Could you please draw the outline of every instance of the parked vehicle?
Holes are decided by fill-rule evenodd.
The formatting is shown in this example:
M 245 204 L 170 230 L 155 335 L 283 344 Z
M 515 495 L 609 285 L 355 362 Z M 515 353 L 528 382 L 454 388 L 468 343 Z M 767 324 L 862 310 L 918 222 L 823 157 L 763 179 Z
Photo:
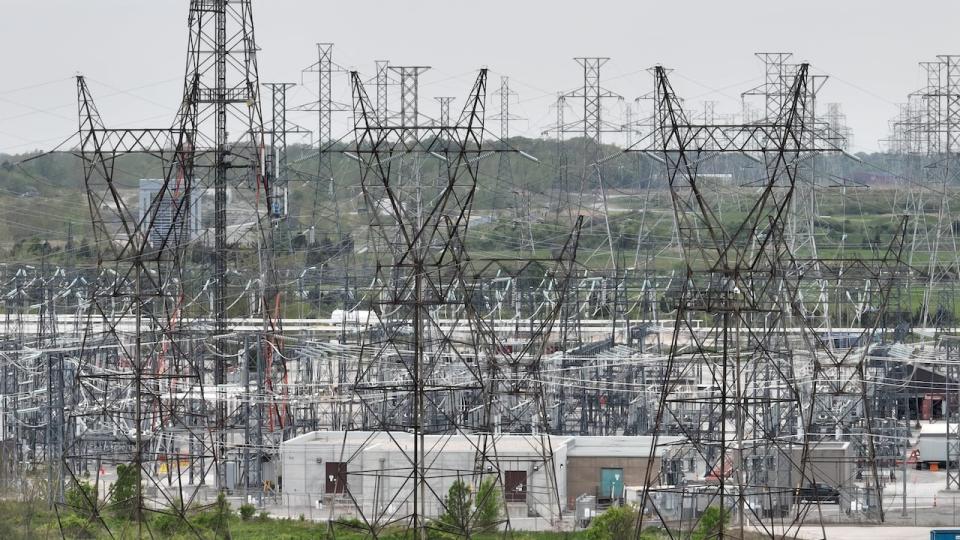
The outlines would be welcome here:
M 804 487 L 796 488 L 794 495 L 797 502 L 816 502 L 840 504 L 840 492 L 835 488 L 826 484 L 814 483 Z

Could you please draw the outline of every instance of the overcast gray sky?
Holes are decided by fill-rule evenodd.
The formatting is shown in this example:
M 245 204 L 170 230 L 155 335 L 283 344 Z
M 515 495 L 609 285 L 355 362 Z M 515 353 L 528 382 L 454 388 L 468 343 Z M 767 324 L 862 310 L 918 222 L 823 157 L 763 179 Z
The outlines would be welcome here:
M 632 100 L 652 89 L 647 68 L 659 62 L 673 69 L 673 84 L 692 109 L 704 100 L 718 101 L 717 113 L 738 111 L 740 92 L 760 82 L 763 67 L 752 54 L 757 51 L 789 51 L 831 77 L 820 97 L 821 102 L 842 102 L 855 137 L 853 150 L 876 151 L 899 102 L 923 82 L 917 63 L 941 54 L 960 53 L 960 37 L 955 29 L 960 16 L 960 2 L 949 0 L 909 2 L 886 0 L 717 1 L 655 2 L 597 0 L 379 1 L 254 0 L 261 82 L 301 81 L 301 70 L 316 60 L 315 42 L 333 42 L 335 62 L 372 75 L 374 59 L 389 59 L 393 65 L 431 65 L 421 84 L 422 102 L 439 95 L 465 95 L 478 67 L 490 67 L 492 76 L 509 75 L 520 98 L 513 111 L 528 120 L 514 123 L 514 134 L 535 135 L 552 122 L 554 93 L 578 86 L 581 76 L 573 56 L 610 56 L 603 72 L 604 86 Z M 168 126 L 180 98 L 186 43 L 188 0 L 0 0 L 0 42 L 3 46 L 3 75 L 0 79 L 0 152 L 11 153 L 52 148 L 76 130 L 76 92 L 72 77 L 78 72 L 87 75 L 105 121 L 112 126 Z M 310 101 L 317 88 L 313 79 L 290 96 L 293 103 Z M 347 101 L 347 87 L 340 83 L 335 98 Z

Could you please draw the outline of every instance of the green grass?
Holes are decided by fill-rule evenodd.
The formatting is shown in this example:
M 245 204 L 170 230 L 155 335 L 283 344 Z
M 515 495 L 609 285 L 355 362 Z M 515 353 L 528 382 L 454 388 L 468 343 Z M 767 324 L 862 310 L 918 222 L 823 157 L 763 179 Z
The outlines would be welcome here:
M 315 540 L 319 539 L 358 540 L 371 537 L 346 525 L 337 525 L 333 535 L 327 524 L 298 519 L 277 519 L 260 515 L 243 521 L 236 511 L 231 511 L 226 526 L 218 529 L 215 508 L 189 515 L 192 528 L 180 520 L 158 513 L 149 513 L 143 523 L 104 516 L 104 523 L 79 516 L 66 507 L 51 511 L 43 502 L 0 501 L 0 538 L 7 540 L 40 540 L 66 538 L 108 539 L 151 538 L 167 538 L 175 540 L 198 539 L 211 540 L 229 537 L 236 540 Z M 506 538 L 522 540 L 586 540 L 593 538 L 588 531 L 566 532 L 536 532 L 518 531 L 507 534 Z M 382 531 L 380 538 L 395 540 L 412 540 L 412 536 L 401 528 Z M 473 536 L 478 540 L 505 539 L 504 533 L 486 533 Z M 645 532 L 640 539 L 655 540 L 661 537 L 652 532 Z M 453 540 L 453 536 L 437 534 L 429 536 L 438 540 Z
M 277 519 L 260 515 L 244 521 L 236 512 L 232 512 L 225 527 L 217 528 L 214 509 L 190 514 L 190 526 L 177 518 L 159 513 L 148 513 L 143 523 L 121 519 L 105 514 L 102 521 L 79 516 L 68 508 L 50 509 L 42 502 L 0 501 L 0 538 L 7 540 L 33 540 L 62 538 L 87 538 L 91 539 L 130 538 L 210 539 L 225 538 L 228 530 L 230 538 L 249 540 L 311 540 L 333 538 L 327 524 L 297 519 Z M 579 538 L 580 535 L 560 535 L 548 533 L 518 533 L 515 537 L 539 539 Z M 345 540 L 362 539 L 364 535 L 344 526 L 338 526 L 334 537 Z M 398 529 L 392 537 L 398 540 L 405 537 Z M 491 539 L 499 536 L 490 535 Z
M 4 540 L 52 540 L 61 538 L 98 540 L 115 539 L 152 538 L 178 540 L 214 540 L 228 537 L 235 540 L 359 540 L 371 537 L 344 525 L 337 525 L 333 535 L 327 524 L 298 519 L 280 519 L 258 515 L 244 521 L 233 508 L 226 527 L 216 530 L 215 509 L 190 514 L 192 529 L 178 520 L 169 521 L 164 528 L 162 514 L 150 513 L 142 524 L 109 516 L 104 516 L 105 525 L 95 521 L 91 522 L 79 516 L 66 507 L 51 511 L 42 501 L 26 502 L 0 500 L 0 537 Z M 516 531 L 509 533 L 486 533 L 473 536 L 476 540 L 501 540 L 505 538 L 520 540 L 620 540 L 621 536 L 611 535 L 596 528 L 572 532 L 540 532 Z M 385 540 L 413 540 L 413 536 L 400 528 L 382 531 L 379 536 Z M 651 528 L 643 531 L 639 540 L 662 540 L 668 537 L 663 531 Z M 439 540 L 455 540 L 451 535 L 432 534 L 429 538 Z M 744 538 L 761 538 L 748 533 Z M 631 529 L 628 535 L 631 540 L 635 537 Z

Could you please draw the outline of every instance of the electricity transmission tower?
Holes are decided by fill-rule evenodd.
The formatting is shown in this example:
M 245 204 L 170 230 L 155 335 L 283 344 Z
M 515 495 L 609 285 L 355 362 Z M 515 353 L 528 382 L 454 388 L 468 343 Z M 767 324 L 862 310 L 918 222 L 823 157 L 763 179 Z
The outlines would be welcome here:
M 532 254 L 535 253 L 535 241 L 533 236 L 531 206 L 532 201 L 530 191 L 524 187 L 515 183 L 513 173 L 512 152 L 500 152 L 497 168 L 496 184 L 493 191 L 492 210 L 495 215 L 499 214 L 502 206 L 501 197 L 507 196 L 515 227 L 525 239 Z M 523 119 L 510 113 L 510 104 L 518 94 L 510 89 L 509 77 L 501 75 L 499 88 L 495 93 L 500 99 L 499 113 L 489 119 L 499 122 L 499 140 L 506 145 L 510 137 L 510 122 Z
M 96 423 L 86 417 L 87 411 L 75 410 L 73 420 L 86 426 L 65 456 L 72 481 L 77 481 L 69 465 L 82 461 L 129 466 L 136 484 L 134 501 L 126 501 L 144 534 L 145 513 L 172 508 L 183 519 L 211 469 L 218 490 L 227 488 L 225 462 L 231 449 L 227 434 L 241 411 L 228 409 L 226 391 L 227 375 L 228 365 L 234 353 L 229 345 L 227 257 L 229 248 L 227 195 L 232 190 L 238 211 L 251 223 L 243 234 L 255 237 L 259 245 L 272 246 L 272 211 L 281 197 L 264 168 L 266 145 L 262 115 L 250 0 L 195 0 L 190 4 L 188 53 L 182 101 L 172 129 L 106 129 L 83 77 L 78 77 L 80 147 L 87 194 L 98 252 L 99 269 L 117 277 L 111 282 L 99 282 L 92 295 L 95 331 L 85 337 L 77 377 L 91 380 L 85 386 L 103 404 Z M 185 286 L 189 252 L 205 242 L 195 222 L 200 192 L 213 192 L 212 309 L 199 317 L 188 312 Z M 265 390 L 272 393 L 275 381 L 285 376 L 279 327 L 282 304 L 269 249 L 259 260 L 260 286 L 257 310 L 264 322 L 260 337 L 266 344 Z M 117 163 L 130 153 L 151 156 L 165 172 L 158 191 L 140 218 L 126 204 L 116 181 Z M 280 388 L 276 406 L 269 409 L 269 422 L 275 445 L 289 424 L 289 411 Z M 196 346 L 199 339 L 212 338 L 210 353 Z M 165 474 L 152 466 L 160 456 L 166 458 Z M 119 438 L 103 438 L 103 430 L 113 427 Z M 132 334 L 120 329 L 133 325 Z
M 316 225 L 321 217 L 319 213 L 325 186 L 327 198 L 331 199 L 333 218 L 338 239 L 342 240 L 344 235 L 341 225 L 341 209 L 337 184 L 332 157 L 334 153 L 333 124 L 334 113 L 349 111 L 349 106 L 333 100 L 333 74 L 346 71 L 333 61 L 333 43 L 317 43 L 317 62 L 306 68 L 304 72 L 317 74 L 318 88 L 318 101 L 295 108 L 300 111 L 312 111 L 318 113 L 317 136 L 317 173 L 312 216 L 312 225 Z
M 481 155 L 488 153 L 483 142 L 487 71 L 481 70 L 458 117 L 439 124 L 420 115 L 417 101 L 418 77 L 424 67 L 393 67 L 400 79 L 400 114 L 386 120 L 370 99 L 358 74 L 352 74 L 355 143 L 351 151 L 359 157 L 361 186 L 371 212 L 370 225 L 380 242 L 375 284 L 365 297 L 371 312 L 378 315 L 368 323 L 368 340 L 352 372 L 351 401 L 361 404 L 348 424 L 353 429 L 374 430 L 368 444 L 379 442 L 402 454 L 407 467 L 375 473 L 386 504 L 354 498 L 351 507 L 363 517 L 364 529 L 375 535 L 391 524 L 403 523 L 420 539 L 437 527 L 450 534 L 469 535 L 475 532 L 473 523 L 447 524 L 429 520 L 430 508 L 445 509 L 446 497 L 432 486 L 446 478 L 457 477 L 477 488 L 488 478 L 504 489 L 497 449 L 500 433 L 516 430 L 520 421 L 534 422 L 525 442 L 538 450 L 533 477 L 527 483 L 542 501 L 544 515 L 559 517 L 562 505 L 557 496 L 539 364 L 566 293 L 579 230 L 575 230 L 556 258 L 538 262 L 549 270 L 542 277 L 552 284 L 549 303 L 525 344 L 512 352 L 503 344 L 484 313 L 484 278 L 506 272 L 519 278 L 534 269 L 526 259 L 472 259 L 467 252 L 467 225 L 476 193 Z M 445 445 L 456 434 L 474 453 L 473 467 L 451 469 L 439 461 Z M 413 162 L 440 160 L 445 177 L 433 185 L 400 163 L 400 157 Z M 351 471 L 354 453 L 340 457 L 355 480 L 346 482 L 347 493 L 369 473 Z M 514 388 L 514 398 L 507 397 L 506 388 Z M 509 517 L 501 524 L 509 530 Z M 331 506 L 331 517 L 340 510 Z
M 662 67 L 655 68 L 655 151 L 664 162 L 686 271 L 682 287 L 671 300 L 676 316 L 653 432 L 664 454 L 665 472 L 674 471 L 673 464 L 698 455 L 706 461 L 705 476 L 718 484 L 705 501 L 733 514 L 741 533 L 749 523 L 765 536 L 774 537 L 785 516 L 783 509 L 793 506 L 793 489 L 815 482 L 816 472 L 809 462 L 810 451 L 825 443 L 815 432 L 819 412 L 835 399 L 846 404 L 833 425 L 848 438 L 865 443 L 856 460 L 864 459 L 871 469 L 866 496 L 853 493 L 873 519 L 883 520 L 873 441 L 873 424 L 865 374 L 866 351 L 835 353 L 803 315 L 801 290 L 811 281 L 850 273 L 875 287 L 881 313 L 895 277 L 890 268 L 899 261 L 903 230 L 880 261 L 864 262 L 862 271 L 851 272 L 842 261 L 819 260 L 819 266 L 792 253 L 787 233 L 788 215 L 797 186 L 801 159 L 812 153 L 838 151 L 809 124 L 810 77 L 807 64 L 800 64 L 778 112 L 764 120 L 741 125 L 713 125 L 690 122 Z M 716 204 L 699 181 L 700 155 L 723 154 L 753 154 L 764 167 L 764 181 L 744 218 L 732 224 L 721 221 Z M 644 505 L 661 521 L 680 519 L 680 534 L 696 529 L 698 521 L 673 515 L 680 501 L 693 496 L 696 487 L 660 480 L 661 485 L 644 493 Z M 788 341 L 784 329 L 794 325 L 801 326 L 802 342 Z M 683 444 L 661 439 L 667 430 L 679 430 Z M 657 485 L 659 473 L 648 463 L 646 485 Z M 788 527 L 796 527 L 812 509 L 802 507 Z M 864 329 L 860 339 L 870 344 L 876 325 Z M 806 363 L 811 367 L 813 383 L 798 375 Z M 708 328 L 694 328 L 696 320 L 712 321 Z M 639 517 L 641 527 L 648 514 L 643 512 Z

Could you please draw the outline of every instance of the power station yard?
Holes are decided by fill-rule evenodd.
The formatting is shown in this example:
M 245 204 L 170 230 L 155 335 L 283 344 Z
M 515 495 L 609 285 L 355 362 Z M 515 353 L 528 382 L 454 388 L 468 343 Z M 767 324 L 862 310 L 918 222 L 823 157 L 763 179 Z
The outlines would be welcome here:
M 5 3 L 0 11 L 7 83 L 0 83 L 0 539 L 69 538 L 488 540 L 642 540 L 927 538 L 932 527 L 960 527 L 960 57 L 953 54 L 960 4 L 891 6 L 864 0 L 803 4 L 592 1 L 451 3 L 434 0 L 371 3 L 239 0 Z

